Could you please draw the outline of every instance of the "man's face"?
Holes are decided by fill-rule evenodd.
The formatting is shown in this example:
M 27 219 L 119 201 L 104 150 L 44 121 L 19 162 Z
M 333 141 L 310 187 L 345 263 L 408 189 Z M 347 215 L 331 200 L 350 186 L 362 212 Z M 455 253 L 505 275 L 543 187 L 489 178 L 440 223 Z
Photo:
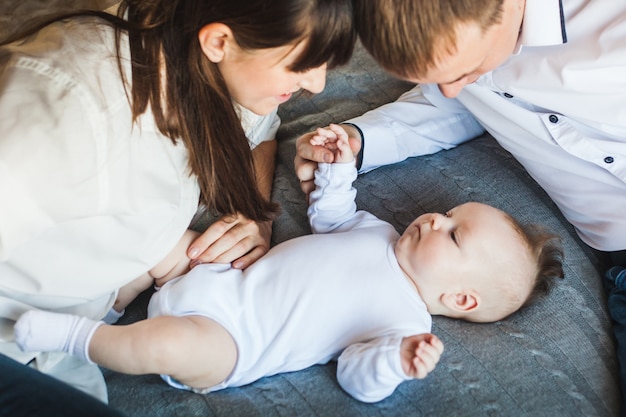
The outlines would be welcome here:
M 504 0 L 503 9 L 501 21 L 483 32 L 478 24 L 474 22 L 459 23 L 456 27 L 456 48 L 448 48 L 450 52 L 446 51 L 446 45 L 442 44 L 438 47 L 442 52 L 435 67 L 430 70 L 424 77 L 416 78 L 410 78 L 409 81 L 422 84 L 438 84 L 440 90 L 445 97 L 451 98 L 456 97 L 465 85 L 473 83 L 482 75 L 495 69 L 507 60 L 514 51 L 518 40 L 523 16 L 525 2 L 521 0 Z

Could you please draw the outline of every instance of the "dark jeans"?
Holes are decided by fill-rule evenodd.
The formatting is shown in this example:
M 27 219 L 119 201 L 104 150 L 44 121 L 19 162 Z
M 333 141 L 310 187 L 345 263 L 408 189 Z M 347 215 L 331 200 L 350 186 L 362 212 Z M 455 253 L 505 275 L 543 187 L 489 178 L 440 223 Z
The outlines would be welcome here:
M 23 417 L 35 417 L 39 416 L 54 417 L 84 416 L 95 417 L 125 417 L 121 413 L 83 392 L 78 390 L 63 382 L 51 377 L 0 354 L 0 416 Z
M 613 321 L 613 330 L 616 341 L 616 347 L 619 366 L 619 371 L 622 393 L 621 416 L 626 417 L 626 250 L 601 254 L 600 258 L 602 263 L 606 266 L 606 272 L 604 276 L 604 283 L 607 293 L 607 304 L 610 315 Z

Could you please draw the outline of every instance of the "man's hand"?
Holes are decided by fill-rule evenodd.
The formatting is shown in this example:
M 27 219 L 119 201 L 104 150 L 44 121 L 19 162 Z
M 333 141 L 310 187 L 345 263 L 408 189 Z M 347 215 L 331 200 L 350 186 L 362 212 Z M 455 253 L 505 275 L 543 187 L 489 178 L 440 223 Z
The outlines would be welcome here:
M 300 182 L 302 191 L 307 195 L 315 188 L 313 181 L 318 162 L 323 162 L 330 163 L 334 162 L 333 152 L 324 146 L 311 144 L 311 140 L 314 136 L 318 135 L 318 131 L 305 134 L 296 140 L 296 155 L 294 161 L 295 172 Z M 346 132 L 350 138 L 349 142 L 354 155 L 358 154 L 361 147 L 361 138 L 357 129 L 350 125 L 340 125 Z
M 187 254 L 192 259 L 191 268 L 200 263 L 232 263 L 232 267 L 236 269 L 245 269 L 269 251 L 272 228 L 272 222 L 255 222 L 239 214 L 222 217 L 214 223 L 190 245 Z
M 435 367 L 439 360 L 444 349 L 443 344 L 439 338 L 432 334 L 424 333 L 403 338 L 400 350 L 402 367 L 406 375 L 414 378 L 421 379 L 425 378 Z

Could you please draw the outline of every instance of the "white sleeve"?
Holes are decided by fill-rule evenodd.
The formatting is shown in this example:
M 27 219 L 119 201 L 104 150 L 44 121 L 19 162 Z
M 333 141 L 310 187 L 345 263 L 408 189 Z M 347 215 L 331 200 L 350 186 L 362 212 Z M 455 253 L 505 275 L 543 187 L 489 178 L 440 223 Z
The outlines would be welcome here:
M 3 201 L 0 205 L 0 262 L 7 260 L 13 249 L 25 243 L 32 237 L 53 226 L 54 222 L 38 203 L 33 198 L 19 178 L 14 175 L 10 167 L 0 158 L 0 195 L 4 196 Z
M 397 101 L 387 104 L 348 121 L 358 126 L 363 134 L 363 161 L 359 172 L 367 172 L 380 166 L 399 162 L 409 157 L 435 153 L 441 150 L 452 148 L 483 133 L 484 129 L 467 109 L 455 99 L 449 99 L 442 96 L 436 85 L 424 85 L 415 87 L 401 96 Z
M 72 193 L 71 186 L 78 188 L 87 171 L 92 172 L 95 161 L 92 143 L 93 121 L 84 101 L 79 100 L 74 88 L 68 87 L 56 78 L 53 70 L 46 67 L 41 68 L 30 61 L 14 59 L 19 65 L 12 60 L 0 69 L 3 76 L 0 82 L 3 86 L 0 98 L 0 194 L 2 198 L 0 205 L 0 261 L 7 261 L 15 249 L 52 228 L 62 219 L 66 221 L 70 214 L 88 205 L 87 201 L 95 201 L 97 192 L 90 188 L 82 190 L 80 203 L 68 202 L 66 197 Z M 77 132 L 86 132 L 72 147 L 68 137 L 80 137 Z M 47 263 L 47 258 L 37 258 L 38 262 Z
M 359 343 L 351 345 L 344 350 L 338 359 L 337 379 L 342 388 L 357 400 L 370 403 L 380 401 L 391 395 L 399 384 L 412 378 L 406 375 L 402 369 L 400 354 L 401 336 L 394 335 L 375 339 L 366 343 Z
M 151 268 L 170 252 L 184 232 L 197 206 L 199 192 L 195 176 L 189 176 L 186 147 L 175 145 L 155 130 L 149 115 L 143 116 L 141 129 L 131 129 L 130 111 L 123 90 L 106 89 L 107 95 L 91 88 L 94 83 L 110 86 L 106 75 L 88 83 L 61 68 L 29 57 L 17 57 L 5 66 L 0 66 L 0 196 L 0 286 L 48 308 L 74 306 L 108 295 Z M 90 60 L 86 67 L 93 65 L 104 67 L 110 64 Z M 111 67 L 117 81 L 117 65 Z
M 337 163 L 331 164 L 319 163 L 315 175 L 315 189 L 310 195 L 310 203 L 307 214 L 313 233 L 326 233 L 335 231 L 355 215 L 356 209 L 355 199 L 356 195 L 356 190 L 352 185 L 357 175 L 356 169 L 353 163 Z

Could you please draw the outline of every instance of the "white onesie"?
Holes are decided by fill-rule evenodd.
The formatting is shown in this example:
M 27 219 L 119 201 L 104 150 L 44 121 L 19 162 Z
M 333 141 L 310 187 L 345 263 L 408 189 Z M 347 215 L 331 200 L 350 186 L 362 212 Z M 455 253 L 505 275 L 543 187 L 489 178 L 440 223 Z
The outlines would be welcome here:
M 418 293 L 401 270 L 394 254 L 394 246 L 399 236 L 393 226 L 366 212 L 355 210 L 353 180 L 357 177 L 353 164 L 320 164 L 316 177 L 317 190 L 311 194 L 309 216 L 314 234 L 299 237 L 275 246 L 266 255 L 244 271 L 232 269 L 226 264 L 206 264 L 197 266 L 187 274 L 165 284 L 151 299 L 148 314 L 150 318 L 159 315 L 203 315 L 220 323 L 231 333 L 238 347 L 238 360 L 232 374 L 221 384 L 202 392 L 244 385 L 266 376 L 299 370 L 338 358 L 338 380 L 346 391 L 361 401 L 373 402 L 385 398 L 407 377 L 401 369 L 399 348 L 402 337 L 431 331 L 431 317 Z M 164 375 L 167 382 L 179 388 L 189 388 Z

